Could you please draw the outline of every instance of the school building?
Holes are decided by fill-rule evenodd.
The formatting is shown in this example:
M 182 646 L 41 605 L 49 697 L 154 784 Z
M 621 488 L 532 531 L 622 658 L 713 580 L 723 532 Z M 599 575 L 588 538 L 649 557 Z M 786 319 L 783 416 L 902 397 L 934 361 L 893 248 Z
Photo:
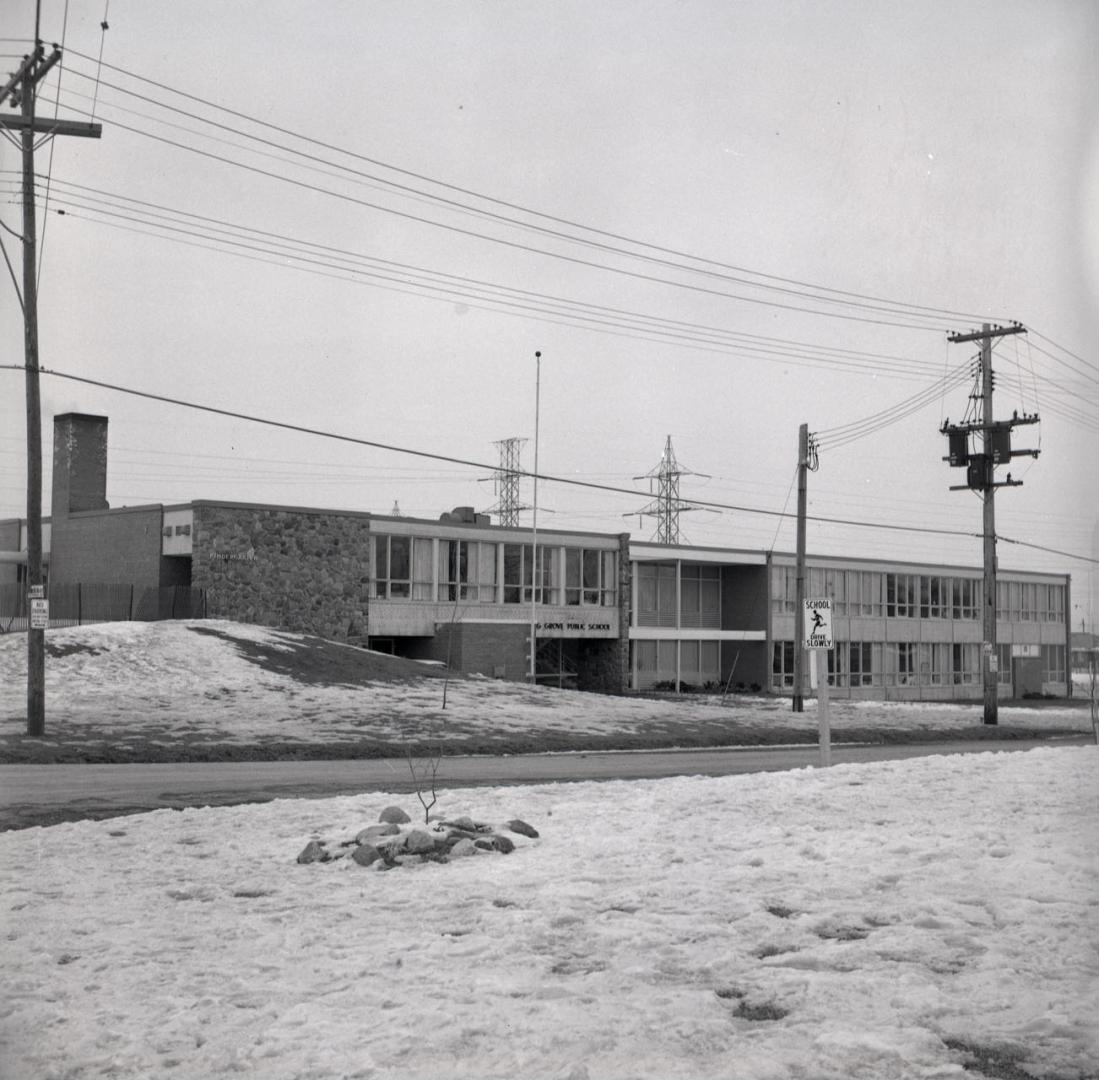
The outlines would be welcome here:
M 72 586 L 202 590 L 205 616 L 291 629 L 512 681 L 529 678 L 532 628 L 538 682 L 602 691 L 739 689 L 790 694 L 793 688 L 795 556 L 747 549 L 660 545 L 631 539 L 628 534 L 538 529 L 503 527 L 462 506 L 431 520 L 350 511 L 211 500 L 110 509 L 106 503 L 107 418 L 72 413 L 55 417 L 52 505 L 44 533 L 50 591 Z M 980 569 L 913 562 L 808 556 L 806 596 L 832 598 L 835 646 L 829 653 L 829 679 L 837 696 L 906 700 L 979 700 L 982 695 L 982 575 Z M 1005 570 L 998 575 L 998 675 L 1002 695 L 1068 694 L 1070 576 Z M 0 521 L 0 592 L 7 596 L 25 580 L 26 522 Z

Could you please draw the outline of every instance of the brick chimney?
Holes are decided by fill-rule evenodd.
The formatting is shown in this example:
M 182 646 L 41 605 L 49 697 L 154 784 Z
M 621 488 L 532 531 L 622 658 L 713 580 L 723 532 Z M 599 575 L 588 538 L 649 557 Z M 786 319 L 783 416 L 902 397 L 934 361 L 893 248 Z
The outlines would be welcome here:
M 80 511 L 107 509 L 106 486 L 108 417 L 69 413 L 54 417 L 54 455 L 52 489 L 52 517 L 56 518 Z

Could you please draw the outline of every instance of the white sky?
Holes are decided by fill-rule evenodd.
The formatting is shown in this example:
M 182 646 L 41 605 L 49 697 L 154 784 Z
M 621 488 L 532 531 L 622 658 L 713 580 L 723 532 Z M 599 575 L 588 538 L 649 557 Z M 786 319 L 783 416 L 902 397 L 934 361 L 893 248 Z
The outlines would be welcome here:
M 1033 332 L 1004 340 L 998 355 L 997 415 L 1039 410 L 1042 458 L 1015 463 L 1025 486 L 1000 493 L 997 528 L 1003 536 L 1099 559 L 1099 525 L 1089 463 L 1096 458 L 1099 121 L 1094 57 L 1099 19 L 1090 4 L 1009 2 L 948 4 L 388 4 L 112 3 L 102 59 L 172 90 L 97 65 L 103 6 L 71 0 L 43 0 L 43 38 L 66 43 L 61 115 L 85 120 L 94 95 L 102 140 L 61 139 L 37 155 L 63 216 L 44 220 L 40 313 L 42 366 L 194 402 L 492 465 L 498 439 L 525 436 L 523 465 L 533 467 L 535 350 L 541 350 L 540 471 L 638 489 L 671 434 L 680 462 L 701 475 L 681 482 L 684 497 L 779 512 L 790 494 L 800 422 L 821 433 L 894 407 L 967 363 L 973 346 L 947 346 L 944 332 L 1018 318 Z M 290 434 L 46 377 L 43 414 L 80 410 L 111 416 L 110 504 L 217 498 L 354 508 L 431 517 L 459 503 L 486 508 L 496 500 L 486 471 Z M 811 514 L 977 532 L 981 509 L 943 461 L 942 421 L 961 419 L 969 386 L 963 383 L 874 435 L 824 453 L 809 486 Z M 114 210 L 137 217 L 132 199 L 351 252 L 540 294 L 538 318 L 482 309 L 467 283 L 443 301 L 242 258 L 138 233 L 133 219 L 113 228 L 71 184 L 111 193 Z M 346 168 L 502 214 L 518 212 L 342 154 L 342 150 L 574 223 L 763 274 L 934 309 L 917 330 L 806 314 L 823 302 L 642 262 L 397 193 Z M 739 347 L 697 348 L 624 329 L 600 333 L 545 314 L 549 296 L 791 342 L 827 349 L 768 359 Z M 980 564 L 980 540 L 812 524 L 809 549 Z M 554 525 L 651 534 L 655 522 L 625 516 L 648 499 L 543 484 L 539 499 Z M 23 379 L 17 371 L 0 371 L 0 518 L 25 514 Z M 752 514 L 691 512 L 681 523 L 690 542 L 791 549 L 794 525 Z M 1073 573 L 1074 625 L 1099 613 L 1094 564 L 1002 544 L 1002 565 Z M 318 155 L 337 166 L 262 157 L 211 120 Z M 10 282 L 0 312 L 1 363 L 22 363 L 22 331 Z M 5 35 L 32 34 L 31 0 L 3 0 Z M 2 222 L 18 232 L 17 175 L 0 173 Z M 456 233 L 454 227 L 601 265 L 596 268 Z M 179 90 L 274 126 L 267 129 L 171 93 Z M 152 140 L 149 133 L 232 159 L 234 166 Z M 693 291 L 608 271 L 606 267 L 692 284 Z M 834 366 L 839 349 L 860 352 L 858 370 Z M 197 121 L 128 95 L 115 86 L 195 114 Z M 16 148 L 2 143 L 0 170 L 18 169 Z M 430 226 L 362 205 L 363 201 L 450 227 Z M 58 78 L 49 78 L 40 108 L 52 112 Z M 696 291 L 700 287 L 769 301 L 769 306 Z M 523 220 L 574 234 L 578 229 L 520 214 Z M 1035 428 L 1019 428 L 1017 445 L 1034 446 Z M 4 39 L 0 51 L 17 55 L 26 44 Z

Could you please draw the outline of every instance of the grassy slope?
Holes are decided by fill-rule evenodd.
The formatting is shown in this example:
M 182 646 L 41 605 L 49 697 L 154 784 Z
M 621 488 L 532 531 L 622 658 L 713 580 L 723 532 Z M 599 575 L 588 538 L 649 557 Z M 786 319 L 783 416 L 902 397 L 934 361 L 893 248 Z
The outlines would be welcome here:
M 189 733 L 186 724 L 173 723 L 171 705 L 158 700 L 158 683 L 151 679 L 146 700 L 127 698 L 123 707 L 143 716 L 140 724 L 101 723 L 66 725 L 63 705 L 48 721 L 48 739 L 29 739 L 10 723 L 0 735 L 0 762 L 153 762 L 403 757 L 410 747 L 421 752 L 429 745 L 412 737 L 380 737 L 367 729 L 354 739 L 295 739 L 257 738 L 249 742 Z M 787 702 L 774 700 L 719 711 L 694 708 L 691 696 L 665 698 L 657 716 L 609 732 L 597 733 L 561 729 L 559 707 L 575 701 L 579 709 L 590 696 L 569 696 L 554 697 L 558 723 L 503 730 L 487 724 L 466 731 L 450 729 L 445 745 L 447 754 L 509 754 L 558 750 L 649 749 L 730 745 L 773 745 L 808 742 L 816 735 L 813 715 L 792 716 Z M 214 625 L 190 626 L 193 632 L 220 640 L 259 671 L 290 680 L 294 687 L 367 687 L 430 684 L 441 698 L 443 670 L 302 636 L 289 647 L 232 637 Z M 973 707 L 972 718 L 952 727 L 892 728 L 881 722 L 859 726 L 848 723 L 833 735 L 836 741 L 907 742 L 948 738 L 993 740 L 1050 737 L 1063 733 L 1046 725 L 1036 729 L 1016 722 L 1005 728 L 981 725 L 979 707 Z M 70 637 L 52 641 L 48 647 L 53 658 L 73 657 L 94 663 L 95 650 Z M 270 710 L 286 712 L 295 708 L 283 695 L 270 693 Z M 755 708 L 755 723 L 743 719 L 747 708 Z M 463 676 L 450 676 L 456 687 L 463 683 Z M 515 687 L 515 695 L 530 694 L 525 687 Z M 759 723 L 758 710 L 766 711 L 766 723 Z

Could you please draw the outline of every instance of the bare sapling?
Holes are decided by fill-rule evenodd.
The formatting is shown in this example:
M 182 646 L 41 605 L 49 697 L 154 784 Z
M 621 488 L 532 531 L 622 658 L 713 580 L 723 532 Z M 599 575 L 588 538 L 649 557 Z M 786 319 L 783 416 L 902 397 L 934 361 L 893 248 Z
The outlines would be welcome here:
M 407 753 L 408 764 L 417 796 L 424 810 L 425 825 L 429 824 L 429 813 L 438 800 L 436 787 L 438 770 L 441 762 L 442 750 L 440 746 L 435 753 L 424 760 L 418 761 L 413 758 L 412 749 L 408 746 Z M 430 802 L 426 795 L 430 791 Z

